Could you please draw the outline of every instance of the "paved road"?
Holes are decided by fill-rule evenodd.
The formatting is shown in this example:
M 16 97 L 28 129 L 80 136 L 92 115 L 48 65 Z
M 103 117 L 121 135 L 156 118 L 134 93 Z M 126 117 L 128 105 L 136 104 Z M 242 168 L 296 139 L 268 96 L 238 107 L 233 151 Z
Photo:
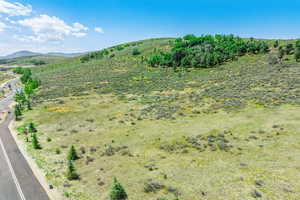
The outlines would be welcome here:
M 49 200 L 49 198 L 44 190 L 34 175 L 31 169 L 23 156 L 17 146 L 14 139 L 11 134 L 8 128 L 9 124 L 13 118 L 13 114 L 9 113 L 5 120 L 0 125 L 0 200 Z M 13 80 L 6 84 L 11 85 L 12 90 L 9 95 L 0 101 L 0 112 L 6 111 L 5 112 L 9 111 L 9 106 L 13 100 L 15 92 L 20 89 L 16 86 L 17 80 Z

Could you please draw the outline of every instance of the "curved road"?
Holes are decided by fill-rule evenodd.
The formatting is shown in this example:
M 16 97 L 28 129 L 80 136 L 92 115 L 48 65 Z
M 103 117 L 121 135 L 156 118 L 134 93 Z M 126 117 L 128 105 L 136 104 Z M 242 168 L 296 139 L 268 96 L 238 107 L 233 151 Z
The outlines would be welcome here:
M 8 127 L 9 124 L 14 117 L 12 113 L 8 113 L 7 117 L 0 125 L 0 200 L 49 200 L 49 198 L 41 185 L 34 175 L 32 171 L 27 162 L 20 151 Z M 0 112 L 6 112 L 10 111 L 9 106 L 13 101 L 14 94 L 21 89 L 15 84 L 19 81 L 17 79 L 7 82 L 5 85 L 11 84 L 11 90 L 9 94 L 4 98 L 0 100 Z

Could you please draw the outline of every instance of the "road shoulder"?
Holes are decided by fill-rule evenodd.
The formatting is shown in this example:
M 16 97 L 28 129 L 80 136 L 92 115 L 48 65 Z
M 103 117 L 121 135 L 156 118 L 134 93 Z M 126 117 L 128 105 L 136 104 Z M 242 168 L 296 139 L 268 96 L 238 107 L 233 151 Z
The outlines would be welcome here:
M 43 171 L 37 165 L 34 159 L 27 153 L 26 148 L 23 142 L 19 140 L 17 136 L 18 134 L 16 128 L 16 124 L 14 120 L 12 120 L 9 124 L 9 126 L 8 127 L 20 151 L 24 157 L 32 171 L 35 176 L 48 195 L 51 200 L 65 200 L 59 192 L 54 188 L 55 189 L 50 189 Z

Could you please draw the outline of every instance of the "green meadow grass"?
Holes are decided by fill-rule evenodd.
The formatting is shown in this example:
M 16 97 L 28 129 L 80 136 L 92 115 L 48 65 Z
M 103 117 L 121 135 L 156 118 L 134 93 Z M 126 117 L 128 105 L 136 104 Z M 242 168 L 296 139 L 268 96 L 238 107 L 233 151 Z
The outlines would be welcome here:
M 105 58 L 84 63 L 80 63 L 80 58 L 74 58 L 55 64 L 33 69 L 33 75 L 42 81 L 42 86 L 34 99 L 35 105 L 33 110 L 24 114 L 24 118 L 18 125 L 33 121 L 37 126 L 39 139 L 43 150 L 32 150 L 30 142 L 25 142 L 25 135 L 20 134 L 20 138 L 26 144 L 28 150 L 41 168 L 45 170 L 48 181 L 71 199 L 85 200 L 108 199 L 113 177 L 117 177 L 125 188 L 131 200 L 156 200 L 161 199 L 174 200 L 177 194 L 181 200 L 196 200 L 201 199 L 218 200 L 253 199 L 260 194 L 262 199 L 275 200 L 297 199 L 300 195 L 299 166 L 300 146 L 299 108 L 300 102 L 300 65 L 294 61 L 292 57 L 287 57 L 283 64 L 268 65 L 268 55 L 244 56 L 235 61 L 213 68 L 174 72 L 170 69 L 160 68 L 150 68 L 141 60 L 156 49 L 168 49 L 173 39 L 156 39 L 124 44 L 124 49 L 120 51 L 113 47 L 108 49 L 110 53 Z M 71 145 L 75 146 L 81 158 L 74 163 L 81 179 L 77 181 L 67 181 L 66 176 L 68 150 Z M 141 55 L 132 56 L 132 48 L 139 48 Z M 62 152 L 57 154 L 57 148 Z

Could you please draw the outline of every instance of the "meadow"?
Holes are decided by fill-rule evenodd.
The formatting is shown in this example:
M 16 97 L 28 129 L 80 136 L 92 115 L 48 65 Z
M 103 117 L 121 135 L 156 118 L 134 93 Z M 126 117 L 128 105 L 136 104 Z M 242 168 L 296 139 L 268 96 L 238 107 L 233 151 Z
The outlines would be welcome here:
M 105 200 L 109 198 L 113 177 L 117 177 L 126 190 L 130 200 L 172 200 L 176 199 L 189 200 L 207 199 L 211 200 L 254 199 L 258 198 L 272 200 L 298 199 L 300 195 L 299 169 L 300 141 L 299 113 L 300 109 L 300 66 L 291 55 L 286 56 L 282 62 L 270 64 L 269 59 L 278 52 L 273 47 L 268 54 L 246 55 L 213 68 L 197 69 L 174 69 L 166 67 L 149 67 L 145 61 L 155 51 L 170 49 L 174 38 L 161 38 L 130 43 L 106 49 L 109 53 L 98 59 L 82 62 L 81 57 L 68 59 L 55 64 L 33 69 L 33 76 L 41 81 L 41 86 L 33 100 L 34 106 L 32 111 L 25 112 L 23 118 L 17 125 L 19 130 L 27 123 L 32 122 L 36 125 L 42 150 L 34 150 L 27 135 L 20 131 L 19 137 L 25 144 L 29 153 L 44 171 L 48 181 L 64 195 L 66 199 L 91 200 L 98 199 Z M 68 150 L 71 145 L 75 146 L 80 158 L 74 162 L 81 180 L 70 181 L 66 178 Z M 133 52 L 136 47 L 139 51 L 138 55 Z

